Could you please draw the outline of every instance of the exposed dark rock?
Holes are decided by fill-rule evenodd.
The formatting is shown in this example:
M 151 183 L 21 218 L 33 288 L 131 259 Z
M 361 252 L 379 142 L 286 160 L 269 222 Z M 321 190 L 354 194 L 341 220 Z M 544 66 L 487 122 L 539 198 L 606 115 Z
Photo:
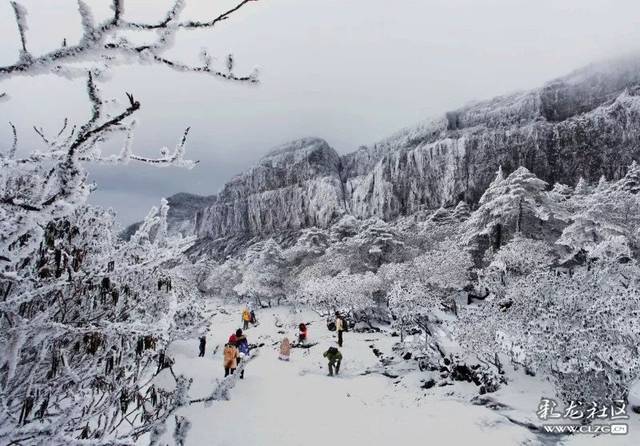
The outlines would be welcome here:
M 425 389 L 429 389 L 435 386 L 436 382 L 434 379 L 427 379 L 421 386 L 421 388 Z
M 477 405 L 484 406 L 493 410 L 500 410 L 511 409 L 511 407 L 505 404 L 501 403 L 494 399 L 490 397 L 486 396 L 479 396 L 475 395 L 471 400 L 471 404 Z

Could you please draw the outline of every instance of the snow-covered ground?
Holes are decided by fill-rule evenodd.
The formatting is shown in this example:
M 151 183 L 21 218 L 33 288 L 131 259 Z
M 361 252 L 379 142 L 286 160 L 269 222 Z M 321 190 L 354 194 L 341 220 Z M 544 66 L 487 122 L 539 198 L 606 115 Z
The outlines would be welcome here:
M 472 384 L 459 384 L 425 390 L 419 387 L 424 374 L 413 370 L 396 378 L 381 375 L 380 360 L 372 353 L 372 345 L 388 356 L 394 355 L 390 348 L 398 340 L 387 333 L 345 333 L 342 370 L 339 377 L 329 377 L 322 353 L 331 345 L 336 345 L 335 333 L 328 331 L 323 318 L 311 311 L 294 313 L 289 307 L 257 310 L 259 325 L 246 331 L 250 343 L 264 343 L 259 353 L 247 366 L 245 377 L 230 391 L 230 400 L 191 404 L 176 413 L 192 422 L 185 445 L 235 446 L 240 445 L 280 446 L 341 444 L 353 446 L 394 444 L 477 445 L 510 445 L 566 444 L 629 445 L 640 444 L 632 429 L 640 433 L 640 426 L 631 426 L 631 435 L 590 437 L 583 435 L 560 438 L 540 436 L 508 419 L 536 423 L 535 412 L 541 394 L 552 391 L 548 384 L 529 377 L 518 380 L 489 396 L 511 407 L 498 412 L 469 402 L 477 390 Z M 207 337 L 206 357 L 198 358 L 198 339 L 177 342 L 171 345 L 169 353 L 175 360 L 174 371 L 193 378 L 191 399 L 207 397 L 223 378 L 222 346 L 240 324 L 240 307 L 231 305 L 223 307 L 213 306 L 212 325 Z M 294 341 L 300 321 L 309 323 L 310 343 L 318 344 L 308 349 L 292 348 L 291 362 L 278 360 L 279 343 L 285 335 Z M 161 443 L 173 445 L 174 417 L 171 417 Z M 396 368 L 416 369 L 415 363 L 397 358 Z M 160 375 L 157 382 L 170 382 L 168 377 Z M 140 444 L 147 444 L 149 438 L 140 438 Z

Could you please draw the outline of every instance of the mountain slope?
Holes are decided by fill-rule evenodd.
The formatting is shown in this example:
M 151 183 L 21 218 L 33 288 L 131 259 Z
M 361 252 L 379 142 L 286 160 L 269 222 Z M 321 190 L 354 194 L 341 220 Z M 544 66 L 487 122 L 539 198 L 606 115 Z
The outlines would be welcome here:
M 460 199 L 475 204 L 501 165 L 507 174 L 522 165 L 550 184 L 557 182 L 574 184 L 581 176 L 593 181 L 603 175 L 610 179 L 622 176 L 631 161 L 640 159 L 640 57 L 630 57 L 584 68 L 535 90 L 505 96 L 469 105 L 445 114 L 438 119 L 403 131 L 385 140 L 341 157 L 323 140 L 310 138 L 292 142 L 275 149 L 254 167 L 230 181 L 214 202 L 198 212 L 196 231 L 199 236 L 213 239 L 233 235 L 262 236 L 276 232 L 313 226 L 325 227 L 345 213 L 364 218 L 375 216 L 388 220 L 423 209 L 456 204 Z

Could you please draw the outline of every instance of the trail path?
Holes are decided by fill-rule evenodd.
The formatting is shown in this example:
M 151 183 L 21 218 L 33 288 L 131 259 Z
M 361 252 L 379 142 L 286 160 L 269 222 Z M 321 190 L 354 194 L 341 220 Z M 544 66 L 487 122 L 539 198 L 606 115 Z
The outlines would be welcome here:
M 260 324 L 246 331 L 250 343 L 264 343 L 257 357 L 248 364 L 245 375 L 230 392 L 230 400 L 194 404 L 180 409 L 176 414 L 187 417 L 191 423 L 186 446 L 323 446 L 337 444 L 348 446 L 407 445 L 480 445 L 505 446 L 541 444 L 540 439 L 528 430 L 510 422 L 500 413 L 448 397 L 444 387 L 429 395 L 419 387 L 421 374 L 414 372 L 396 380 L 377 373 L 361 375 L 365 371 L 380 370 L 380 362 L 372 352 L 371 344 L 389 356 L 395 338 L 377 333 L 346 333 L 345 338 L 343 368 L 339 377 L 328 377 L 326 363 L 321 354 L 331 345 L 336 345 L 335 333 L 329 332 L 323 319 L 311 311 L 296 314 L 285 308 L 257 310 Z M 168 352 L 176 361 L 174 371 L 194 378 L 190 398 L 207 397 L 223 377 L 222 347 L 230 334 L 241 325 L 238 306 L 228 306 L 226 314 L 216 313 L 207 341 L 206 357 L 198 358 L 198 339 L 173 343 Z M 309 322 L 310 342 L 319 344 L 308 349 L 292 349 L 291 362 L 279 361 L 277 353 L 279 343 L 285 334 L 293 341 L 300 321 Z M 161 443 L 173 445 L 173 416 Z M 408 362 L 407 369 L 415 369 L 415 365 Z M 282 327 L 276 327 L 276 319 L 282 323 Z M 609 444 L 601 441 L 588 444 Z

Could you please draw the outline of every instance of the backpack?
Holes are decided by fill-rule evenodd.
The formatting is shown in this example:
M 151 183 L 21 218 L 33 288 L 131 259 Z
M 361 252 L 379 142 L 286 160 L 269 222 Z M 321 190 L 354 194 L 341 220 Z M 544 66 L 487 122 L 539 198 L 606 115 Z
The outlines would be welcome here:
M 348 323 L 346 319 L 342 316 L 340 318 L 342 321 L 342 327 L 344 332 L 347 332 L 348 330 Z

